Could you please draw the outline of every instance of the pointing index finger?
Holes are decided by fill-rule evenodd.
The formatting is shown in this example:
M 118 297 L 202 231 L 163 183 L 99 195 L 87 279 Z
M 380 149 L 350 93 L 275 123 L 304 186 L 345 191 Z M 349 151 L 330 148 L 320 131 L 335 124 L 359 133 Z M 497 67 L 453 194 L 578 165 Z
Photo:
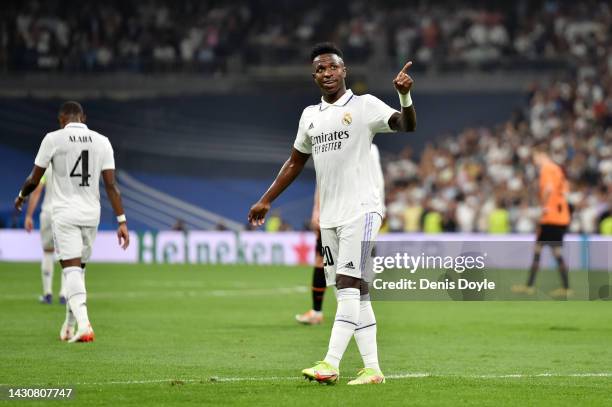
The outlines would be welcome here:
M 406 73 L 409 68 L 411 67 L 412 63 L 412 61 L 408 61 L 402 69 L 401 72 Z

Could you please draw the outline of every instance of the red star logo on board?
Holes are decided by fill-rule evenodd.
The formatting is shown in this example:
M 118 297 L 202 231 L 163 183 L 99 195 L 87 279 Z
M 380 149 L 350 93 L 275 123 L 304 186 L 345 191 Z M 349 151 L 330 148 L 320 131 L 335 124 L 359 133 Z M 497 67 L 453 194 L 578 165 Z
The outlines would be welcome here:
M 309 256 L 312 251 L 314 247 L 313 245 L 309 245 L 304 236 L 305 235 L 301 235 L 300 241 L 298 245 L 293 245 L 292 247 L 296 254 L 299 264 L 309 264 Z

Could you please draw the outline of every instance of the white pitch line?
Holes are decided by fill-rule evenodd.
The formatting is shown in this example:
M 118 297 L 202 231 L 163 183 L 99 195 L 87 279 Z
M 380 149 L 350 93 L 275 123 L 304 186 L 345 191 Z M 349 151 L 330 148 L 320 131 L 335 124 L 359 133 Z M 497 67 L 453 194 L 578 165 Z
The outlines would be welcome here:
M 572 373 L 568 374 L 546 373 L 541 373 L 537 374 L 518 374 L 496 375 L 480 375 L 466 376 L 464 377 L 479 378 L 487 379 L 490 378 L 494 379 L 501 378 L 529 378 L 552 377 L 612 377 L 612 373 Z
M 87 294 L 90 299 L 127 299 L 151 297 L 160 298 L 178 298 L 217 297 L 248 296 L 265 296 L 281 294 L 298 294 L 306 293 L 309 289 L 305 286 L 294 286 L 292 287 L 262 288 L 263 289 L 217 289 L 209 290 L 205 289 L 199 290 L 173 290 L 151 291 L 126 291 L 108 292 L 100 291 Z M 0 300 L 30 300 L 36 296 L 29 295 L 0 294 Z
M 412 373 L 399 373 L 385 375 L 386 379 L 393 380 L 428 378 L 453 378 L 476 379 L 512 379 L 535 378 L 562 378 L 577 377 L 588 378 L 599 377 L 612 378 L 612 372 L 574 373 L 553 373 L 517 374 L 491 374 L 483 375 L 473 374 L 461 375 L 445 374 L 423 373 L 414 372 Z M 119 381 L 97 382 L 80 382 L 64 384 L 51 384 L 55 386 L 84 385 L 98 386 L 113 385 L 119 385 L 175 383 L 179 384 L 188 383 L 213 383 L 236 382 L 284 381 L 299 381 L 304 380 L 300 377 L 293 376 L 279 377 L 281 376 L 262 377 L 217 377 L 214 376 L 205 378 L 195 378 L 181 379 L 177 378 Z M 50 384 L 48 383 L 27 384 L 30 386 L 49 386 Z M 0 384 L 0 386 L 11 386 L 8 384 Z

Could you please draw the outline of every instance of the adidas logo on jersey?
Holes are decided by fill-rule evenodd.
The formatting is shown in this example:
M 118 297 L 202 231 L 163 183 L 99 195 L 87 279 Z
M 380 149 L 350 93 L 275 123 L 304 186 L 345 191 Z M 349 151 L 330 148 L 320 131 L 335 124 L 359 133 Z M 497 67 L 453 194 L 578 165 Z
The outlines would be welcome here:
M 344 267 L 348 269 L 355 269 L 355 267 L 352 261 L 346 264 L 345 265 Z
M 309 127 L 309 131 L 310 130 L 314 128 L 314 123 L 313 125 L 312 121 Z

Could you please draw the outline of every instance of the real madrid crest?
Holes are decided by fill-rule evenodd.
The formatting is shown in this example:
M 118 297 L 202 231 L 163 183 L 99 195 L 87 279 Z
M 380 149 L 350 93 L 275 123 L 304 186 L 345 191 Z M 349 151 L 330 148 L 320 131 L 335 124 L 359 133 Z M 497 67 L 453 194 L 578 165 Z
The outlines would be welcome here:
M 342 123 L 346 126 L 350 125 L 352 122 L 352 117 L 350 113 L 351 112 L 346 112 L 343 117 L 342 119 Z

